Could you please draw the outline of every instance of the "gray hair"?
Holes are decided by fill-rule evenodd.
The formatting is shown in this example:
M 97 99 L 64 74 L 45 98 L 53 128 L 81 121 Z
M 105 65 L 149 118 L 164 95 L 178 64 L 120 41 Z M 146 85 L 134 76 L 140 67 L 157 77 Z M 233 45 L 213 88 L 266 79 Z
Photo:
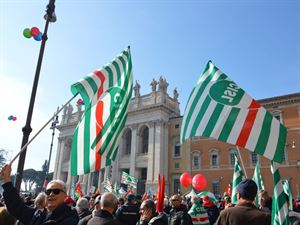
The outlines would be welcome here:
M 118 202 L 118 200 L 116 196 L 113 193 L 107 192 L 105 193 L 101 196 L 101 198 L 100 203 L 102 208 L 112 208 L 116 206 Z
M 78 208 L 80 210 L 88 209 L 89 207 L 89 201 L 85 198 L 79 198 L 79 199 L 76 204 L 76 208 Z
M 45 201 L 46 197 L 45 193 L 42 192 L 38 194 L 34 201 L 34 205 L 36 206 L 38 205 L 44 207 L 45 207 L 46 202 Z
M 49 182 L 47 186 L 51 185 L 49 184 L 57 183 L 61 185 L 63 189 L 63 191 L 67 192 L 66 191 L 66 186 L 65 182 L 61 181 L 63 180 L 55 179 L 57 180 L 53 180 Z

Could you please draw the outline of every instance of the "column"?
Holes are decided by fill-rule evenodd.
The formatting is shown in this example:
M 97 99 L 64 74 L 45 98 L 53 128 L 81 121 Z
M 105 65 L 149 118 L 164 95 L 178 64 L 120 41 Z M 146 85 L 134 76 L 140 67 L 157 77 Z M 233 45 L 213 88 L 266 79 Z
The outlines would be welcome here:
M 137 124 L 133 124 L 135 125 L 132 125 L 132 129 L 131 146 L 130 163 L 130 168 L 129 172 L 131 176 L 135 176 L 136 159 L 136 154 L 138 146 L 138 139 L 139 134 L 137 132 L 138 125 Z
M 154 181 L 157 182 L 159 173 L 160 174 L 162 174 L 163 170 L 163 164 L 166 162 L 163 162 L 163 154 L 162 156 L 163 150 L 163 146 L 164 148 L 163 142 L 164 142 L 163 138 L 164 130 L 163 126 L 163 122 L 162 120 L 158 120 L 155 124 L 155 140 L 154 144 L 155 148 L 154 153 L 154 162 L 156 162 L 152 165 L 156 165 L 154 167 Z
M 58 143 L 56 157 L 54 169 L 54 172 L 53 179 L 58 179 L 60 175 L 60 171 L 61 165 L 60 160 L 61 162 L 60 158 L 62 157 L 62 148 L 64 140 L 64 137 L 59 137 L 58 139 Z
M 186 154 L 186 158 L 187 172 L 191 174 L 191 163 L 192 165 L 191 158 L 191 140 L 189 137 L 188 140 L 186 142 L 186 150 L 185 148 Z M 182 146 L 184 145 L 181 145 L 181 151 L 183 151 Z
M 168 130 L 169 128 L 169 124 L 168 122 L 164 122 L 163 125 L 164 130 L 163 128 L 164 133 L 163 136 L 163 140 L 164 144 L 162 150 L 163 159 L 162 162 L 163 168 L 162 175 L 164 175 L 165 179 L 165 190 L 167 190 L 169 189 L 168 174 L 168 152 L 169 142 L 168 144 L 169 138 Z
M 63 140 L 61 144 L 59 159 L 58 165 L 58 169 L 56 179 L 61 179 L 61 175 L 62 169 L 63 161 L 65 158 L 66 151 L 65 150 L 67 146 L 66 147 L 67 143 L 66 144 L 67 140 L 67 137 L 63 137 Z
M 147 190 L 149 185 L 153 182 L 154 168 L 156 165 L 154 160 L 155 140 L 155 122 L 153 121 L 151 121 L 148 123 L 149 127 L 149 135 L 148 152 L 148 156 L 147 173 L 146 190 Z

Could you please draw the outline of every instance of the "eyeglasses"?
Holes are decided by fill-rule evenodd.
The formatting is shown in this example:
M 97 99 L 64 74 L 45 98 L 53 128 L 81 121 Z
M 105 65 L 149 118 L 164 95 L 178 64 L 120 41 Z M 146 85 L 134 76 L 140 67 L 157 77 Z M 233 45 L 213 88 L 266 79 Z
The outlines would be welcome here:
M 49 189 L 45 191 L 46 195 L 50 195 L 52 193 L 55 195 L 57 195 L 61 192 L 66 193 L 66 192 L 60 189 Z

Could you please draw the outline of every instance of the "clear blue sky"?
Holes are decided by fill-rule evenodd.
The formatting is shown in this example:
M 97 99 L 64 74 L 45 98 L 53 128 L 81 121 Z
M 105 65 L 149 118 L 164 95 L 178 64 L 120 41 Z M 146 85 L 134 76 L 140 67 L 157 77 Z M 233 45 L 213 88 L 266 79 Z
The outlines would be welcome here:
M 53 113 L 58 105 L 62 105 L 71 97 L 70 85 L 79 79 L 108 62 L 123 49 L 130 45 L 132 54 L 134 79 L 140 81 L 142 94 L 150 93 L 150 85 L 152 78 L 158 79 L 162 74 L 170 84 L 168 91 L 171 96 L 175 86 L 179 90 L 182 115 L 189 94 L 209 59 L 255 99 L 260 99 L 300 92 L 300 0 L 262 0 L 244 1 L 240 0 L 168 1 L 104 1 L 90 0 L 72 1 L 56 0 L 57 22 L 49 25 L 48 36 L 35 105 L 32 124 L 34 134 Z M 0 90 L 2 98 L 2 104 L 0 108 L 0 148 L 14 150 L 13 155 L 20 149 L 22 137 L 21 129 L 25 123 L 33 79 L 40 47 L 40 42 L 22 37 L 23 28 L 37 26 L 43 31 L 45 22 L 43 16 L 48 1 L 34 0 L 0 0 Z M 52 132 L 48 128 L 28 149 L 25 167 L 39 169 L 48 157 Z M 7 117 L 12 114 L 18 117 L 17 122 L 8 121 Z M 52 159 L 52 169 L 55 158 L 55 150 Z M 13 166 L 16 170 L 17 162 Z

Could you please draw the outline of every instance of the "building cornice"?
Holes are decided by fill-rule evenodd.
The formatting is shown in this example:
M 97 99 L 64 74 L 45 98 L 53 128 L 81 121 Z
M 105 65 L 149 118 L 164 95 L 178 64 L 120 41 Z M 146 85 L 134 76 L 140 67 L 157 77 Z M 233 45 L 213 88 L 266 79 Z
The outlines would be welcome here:
M 262 99 L 257 101 L 266 108 L 276 107 L 286 105 L 291 105 L 295 104 L 300 103 L 300 92 L 298 93 L 296 93 L 287 95 L 279 96 L 268 98 Z

